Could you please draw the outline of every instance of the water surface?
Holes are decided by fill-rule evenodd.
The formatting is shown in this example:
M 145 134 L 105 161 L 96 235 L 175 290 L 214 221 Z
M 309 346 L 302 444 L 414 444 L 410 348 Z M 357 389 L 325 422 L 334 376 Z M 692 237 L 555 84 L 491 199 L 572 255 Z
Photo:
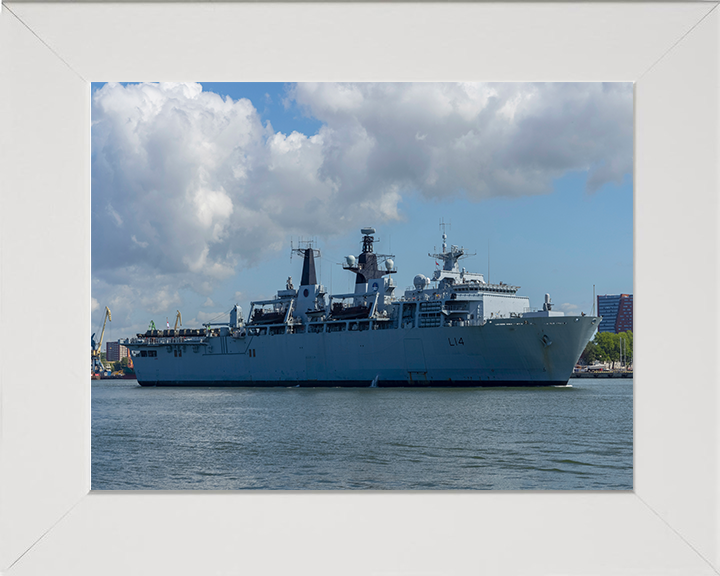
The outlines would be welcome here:
M 304 490 L 345 489 L 406 490 L 530 489 L 535 490 L 632 490 L 632 379 L 604 380 L 571 380 L 572 387 L 530 388 L 416 389 L 351 388 L 143 388 L 133 380 L 105 380 L 92 382 L 92 489 L 232 490 L 243 489 Z

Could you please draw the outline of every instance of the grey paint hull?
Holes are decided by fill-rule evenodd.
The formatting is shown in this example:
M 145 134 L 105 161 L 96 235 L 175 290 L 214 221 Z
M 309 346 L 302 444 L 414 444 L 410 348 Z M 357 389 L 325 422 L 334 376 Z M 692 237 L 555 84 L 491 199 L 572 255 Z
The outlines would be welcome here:
M 478 326 L 463 326 L 249 336 L 238 338 L 230 336 L 209 338 L 202 344 L 180 343 L 128 344 L 129 348 L 139 351 L 157 351 L 154 357 L 134 357 L 137 381 L 144 386 L 305 386 L 317 387 L 338 386 L 398 386 L 421 387 L 448 386 L 545 386 L 566 384 L 579 357 L 596 328 L 597 319 L 590 317 L 550 317 L 546 318 L 490 320 Z

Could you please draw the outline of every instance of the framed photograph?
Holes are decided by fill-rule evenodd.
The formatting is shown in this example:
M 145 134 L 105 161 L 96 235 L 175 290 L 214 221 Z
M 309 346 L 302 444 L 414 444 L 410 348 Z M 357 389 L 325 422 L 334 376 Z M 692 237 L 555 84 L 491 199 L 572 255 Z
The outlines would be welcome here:
M 92 407 L 92 490 L 632 490 L 633 83 L 408 82 L 188 83 L 94 83 L 92 88 L 91 219 L 93 360 Z
M 718 16 L 716 3 L 605 4 L 427 3 L 258 3 L 96 4 L 9 2 L 0 11 L 0 202 L 0 366 L 2 441 L 0 480 L 0 571 L 10 574 L 125 574 L 129 573 L 438 575 L 459 574 L 715 574 L 720 570 L 717 457 L 718 445 L 713 294 L 717 293 L 718 88 Z M 517 81 L 634 82 L 635 126 L 634 193 L 635 275 L 634 490 L 621 492 L 102 492 L 90 491 L 90 384 L 87 374 L 87 337 L 90 332 L 90 248 L 91 83 L 111 81 Z M 695 310 L 685 304 L 707 299 L 712 303 Z

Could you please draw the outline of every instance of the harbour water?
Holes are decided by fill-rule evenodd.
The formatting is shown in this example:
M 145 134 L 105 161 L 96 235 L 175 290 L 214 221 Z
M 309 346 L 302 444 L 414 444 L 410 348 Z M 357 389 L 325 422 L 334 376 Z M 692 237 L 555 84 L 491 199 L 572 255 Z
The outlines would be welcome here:
M 571 379 L 571 387 L 438 389 L 331 388 L 142 388 L 133 380 L 92 381 L 92 490 L 237 490 L 242 489 L 309 490 L 367 489 L 378 490 L 632 490 L 633 483 L 633 379 Z

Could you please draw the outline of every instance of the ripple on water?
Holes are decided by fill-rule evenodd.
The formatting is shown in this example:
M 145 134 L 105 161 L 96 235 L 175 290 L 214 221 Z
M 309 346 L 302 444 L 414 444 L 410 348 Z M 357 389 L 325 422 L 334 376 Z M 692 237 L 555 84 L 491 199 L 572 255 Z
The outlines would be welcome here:
M 242 489 L 465 490 L 632 489 L 632 383 L 574 383 L 572 389 L 436 389 L 416 390 L 388 389 L 141 389 L 135 382 L 124 381 L 108 386 L 92 385 L 92 489 L 204 489 Z

